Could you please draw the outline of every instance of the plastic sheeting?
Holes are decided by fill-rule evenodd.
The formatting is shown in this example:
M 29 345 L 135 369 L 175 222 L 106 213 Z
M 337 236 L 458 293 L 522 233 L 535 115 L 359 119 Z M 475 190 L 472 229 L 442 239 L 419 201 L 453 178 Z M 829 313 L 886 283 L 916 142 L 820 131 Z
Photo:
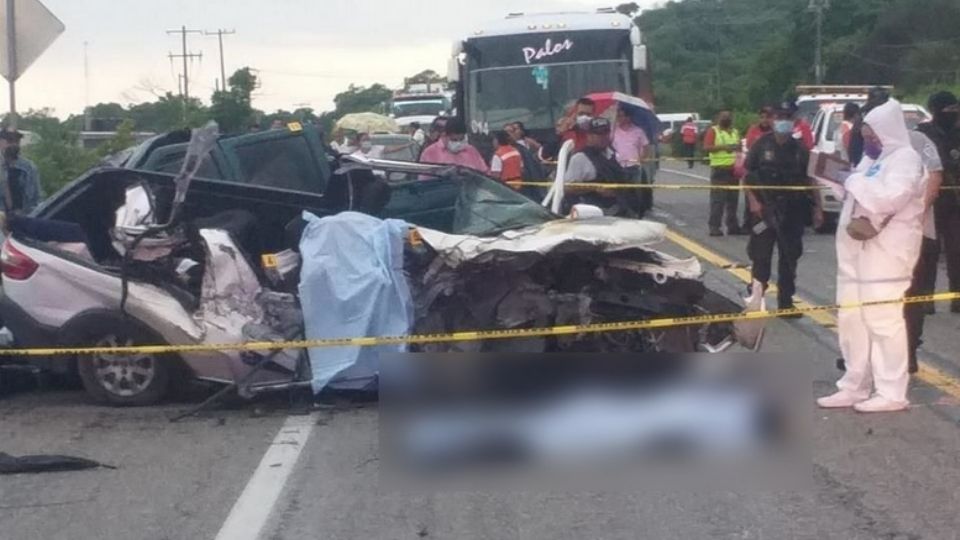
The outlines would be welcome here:
M 545 224 L 510 230 L 491 237 L 447 234 L 439 231 L 423 228 L 418 229 L 423 238 L 450 266 L 455 268 L 466 262 L 486 262 L 504 254 L 544 254 L 563 248 L 565 244 L 581 246 L 590 245 L 600 247 L 599 251 L 614 252 L 637 248 L 645 248 L 663 241 L 667 226 L 656 222 L 608 217 L 597 217 L 582 220 L 558 219 Z
M 303 218 L 307 223 L 300 241 L 300 249 L 303 261 L 299 288 L 307 339 L 319 339 L 370 336 L 404 335 L 408 333 L 414 317 L 411 293 L 403 272 L 403 247 L 409 224 L 400 220 L 381 220 L 361 213 L 346 212 L 321 219 L 305 211 Z M 377 375 L 379 355 L 385 352 L 403 352 L 405 345 L 385 345 L 373 347 L 335 347 L 309 349 L 312 374 L 312 388 L 318 394 L 326 385 L 339 389 L 362 389 L 368 387 Z

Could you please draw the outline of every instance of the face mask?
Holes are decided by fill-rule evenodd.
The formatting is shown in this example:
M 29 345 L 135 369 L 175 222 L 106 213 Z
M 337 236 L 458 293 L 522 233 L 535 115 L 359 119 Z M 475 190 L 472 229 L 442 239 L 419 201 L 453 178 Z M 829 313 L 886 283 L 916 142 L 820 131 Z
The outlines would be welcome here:
M 577 116 L 576 121 L 577 125 L 581 127 L 585 127 L 589 124 L 591 117 L 588 115 L 582 114 Z
M 883 148 L 882 144 L 873 140 L 865 140 L 863 150 L 865 155 L 869 158 L 873 160 L 879 159 L 882 153 Z
M 360 147 L 364 152 L 369 152 L 372 148 L 373 145 L 371 141 L 365 141 L 361 142 Z
M 790 135 L 793 130 L 793 122 L 786 120 L 777 120 L 774 124 L 774 130 L 777 134 L 784 135 Z
M 458 153 L 463 150 L 465 145 L 464 141 L 457 141 L 449 140 L 446 142 L 446 146 L 449 151 L 453 153 Z

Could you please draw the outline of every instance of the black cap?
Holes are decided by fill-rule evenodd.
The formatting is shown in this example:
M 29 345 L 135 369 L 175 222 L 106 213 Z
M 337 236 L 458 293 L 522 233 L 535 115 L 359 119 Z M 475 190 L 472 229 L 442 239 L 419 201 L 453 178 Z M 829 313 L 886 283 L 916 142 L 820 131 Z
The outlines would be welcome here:
M 787 116 L 791 117 L 798 111 L 798 107 L 795 101 L 789 100 L 782 102 L 773 109 L 773 114 L 777 116 Z
M 23 134 L 18 131 L 7 128 L 3 128 L 0 132 L 0 139 L 10 142 L 15 143 L 19 143 L 22 138 L 23 138 Z
M 609 134 L 611 130 L 611 124 L 608 119 L 600 117 L 593 117 L 590 121 L 587 127 L 587 132 L 595 134 L 600 134 L 602 135 Z
M 933 114 L 947 110 L 955 110 L 958 104 L 958 97 L 951 92 L 947 91 L 942 91 L 931 95 L 928 101 L 928 107 Z

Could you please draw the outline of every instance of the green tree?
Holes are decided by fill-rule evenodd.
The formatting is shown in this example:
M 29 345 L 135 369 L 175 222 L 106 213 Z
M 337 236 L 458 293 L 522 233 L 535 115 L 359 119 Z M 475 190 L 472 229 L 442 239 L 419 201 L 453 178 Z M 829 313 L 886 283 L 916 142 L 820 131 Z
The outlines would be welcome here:
M 447 81 L 446 77 L 442 76 L 433 70 L 428 69 L 409 77 L 405 78 L 405 84 L 417 84 L 440 83 L 446 83 Z
M 629 17 L 634 17 L 640 10 L 640 6 L 635 2 L 631 2 L 627 3 L 621 4 L 614 9 L 618 12 Z
M 97 163 L 99 157 L 96 153 L 80 147 L 78 143 L 78 132 L 70 129 L 56 118 L 50 115 L 48 109 L 38 111 L 29 111 L 21 116 L 20 127 L 33 132 L 39 137 L 34 143 L 24 148 L 24 155 L 36 164 L 45 193 L 52 194 L 68 182 L 77 177 Z
M 135 145 L 136 141 L 133 135 L 134 129 L 134 121 L 128 118 L 120 123 L 116 128 L 116 132 L 112 138 L 98 147 L 97 146 L 96 153 L 99 157 L 105 157 L 129 148 Z
M 160 133 L 187 127 L 198 127 L 208 120 L 210 113 L 200 100 L 196 98 L 191 98 L 185 102 L 182 96 L 168 92 L 158 97 L 156 101 L 130 105 L 128 117 L 133 121 L 136 130 Z
M 361 112 L 378 112 L 382 111 L 383 106 L 393 95 L 392 91 L 383 84 L 377 83 L 367 87 L 351 84 L 346 91 L 337 94 L 334 98 L 335 109 L 334 113 L 337 120 L 345 114 Z
M 752 111 L 763 102 L 775 102 L 793 93 L 795 85 L 812 82 L 816 39 L 815 20 L 805 0 L 686 0 L 667 3 L 660 8 L 645 10 L 636 18 L 649 49 L 657 108 L 662 111 L 697 111 L 708 115 L 723 107 Z M 960 85 L 960 39 L 956 31 L 956 20 L 960 19 L 960 4 L 955 0 L 931 0 L 919 8 L 915 0 L 847 0 L 833 2 L 824 19 L 823 38 L 826 84 L 894 84 L 900 93 L 911 94 L 930 85 Z M 621 5 L 620 12 L 631 12 L 633 5 Z
M 225 91 L 216 91 L 211 98 L 210 116 L 219 124 L 222 133 L 234 133 L 244 131 L 254 120 L 254 110 L 252 104 L 252 94 L 258 85 L 257 77 L 250 68 L 246 67 L 235 72 L 228 80 L 229 89 Z

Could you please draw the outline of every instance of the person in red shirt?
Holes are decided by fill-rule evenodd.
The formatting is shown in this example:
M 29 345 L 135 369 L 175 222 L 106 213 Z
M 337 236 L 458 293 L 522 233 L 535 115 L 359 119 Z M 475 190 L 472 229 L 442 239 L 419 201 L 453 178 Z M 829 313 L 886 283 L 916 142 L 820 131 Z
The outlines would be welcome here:
M 746 135 L 746 149 L 748 151 L 758 139 L 772 131 L 773 121 L 773 106 L 765 106 L 760 109 L 758 122 L 750 126 Z
M 795 101 L 789 101 L 782 104 L 780 108 L 789 112 L 795 116 L 793 137 L 799 140 L 807 151 L 813 150 L 815 146 L 815 142 L 811 125 L 806 120 L 801 117 L 796 117 L 798 109 L 798 107 Z
M 557 124 L 556 129 L 561 138 L 561 145 L 568 140 L 573 140 L 575 144 L 574 152 L 580 151 L 586 146 L 587 128 L 591 119 L 593 118 L 595 109 L 595 103 L 592 99 L 586 98 L 580 98 L 576 103 L 573 113 L 561 119 Z
M 497 147 L 491 160 L 490 169 L 491 174 L 503 182 L 515 181 L 523 179 L 523 158 L 521 153 L 516 147 L 512 138 L 506 131 L 499 131 L 495 133 L 495 139 L 497 143 Z
M 760 108 L 758 122 L 750 126 L 745 137 L 745 149 L 748 153 L 755 142 L 765 135 L 772 132 L 775 118 L 775 108 L 770 105 L 766 105 Z M 746 197 L 746 192 L 744 192 L 744 208 L 742 218 L 742 223 L 746 224 L 751 222 L 751 214 L 749 205 L 749 201 Z M 740 178 L 740 183 L 744 186 L 744 178 Z
M 682 157 L 686 159 L 688 164 L 688 168 L 691 169 L 694 167 L 694 158 L 699 132 L 699 130 L 692 116 L 688 118 L 681 128 L 682 150 L 683 150 Z

